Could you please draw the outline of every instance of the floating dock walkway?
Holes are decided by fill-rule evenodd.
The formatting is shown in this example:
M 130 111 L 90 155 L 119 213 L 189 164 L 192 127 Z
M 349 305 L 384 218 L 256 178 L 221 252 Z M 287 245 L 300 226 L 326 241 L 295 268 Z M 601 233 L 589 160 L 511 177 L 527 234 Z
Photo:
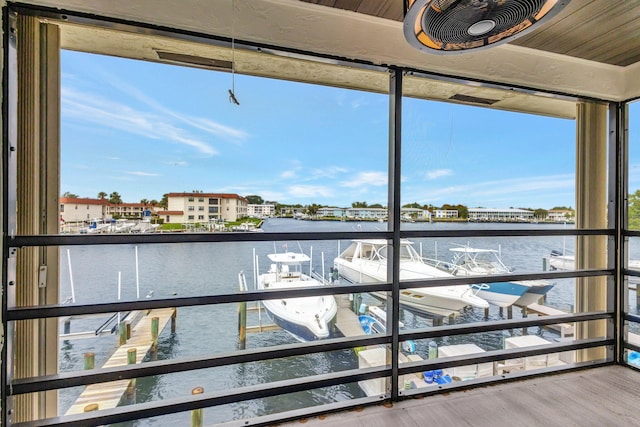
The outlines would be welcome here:
M 129 360 L 130 350 L 135 349 L 135 363 L 141 363 L 149 351 L 155 350 L 157 346 L 157 336 L 171 319 L 171 331 L 175 331 L 176 308 L 152 309 L 134 325 L 132 325 L 130 338 L 116 350 L 102 367 L 107 368 L 130 364 L 134 360 Z M 88 385 L 69 409 L 65 415 L 82 413 L 90 411 L 108 409 L 117 407 L 130 386 L 135 383 L 135 379 L 129 379 Z M 155 330 L 154 318 L 157 318 L 157 330 Z

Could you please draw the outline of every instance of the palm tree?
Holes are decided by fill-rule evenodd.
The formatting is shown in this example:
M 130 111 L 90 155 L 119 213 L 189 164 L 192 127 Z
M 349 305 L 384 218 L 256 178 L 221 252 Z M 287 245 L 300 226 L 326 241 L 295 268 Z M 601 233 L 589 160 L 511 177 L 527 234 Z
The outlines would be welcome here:
M 118 192 L 112 192 L 109 196 L 109 202 L 113 204 L 121 204 L 122 202 L 121 196 L 120 196 Z
M 141 198 L 140 203 L 144 205 L 144 206 L 149 205 L 149 200 L 147 199 L 142 199 Z
M 102 191 L 98 193 L 97 197 L 100 199 L 105 199 L 107 197 L 107 193 Z
M 168 194 L 166 193 L 164 194 L 163 194 L 162 198 L 159 203 L 159 206 L 165 209 L 168 209 Z

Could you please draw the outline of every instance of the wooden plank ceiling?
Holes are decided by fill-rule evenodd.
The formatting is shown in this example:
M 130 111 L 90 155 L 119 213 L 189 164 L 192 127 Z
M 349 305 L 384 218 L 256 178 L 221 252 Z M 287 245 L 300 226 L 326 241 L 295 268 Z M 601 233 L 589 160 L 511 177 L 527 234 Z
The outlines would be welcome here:
M 554 18 L 537 29 L 511 42 L 511 44 L 612 65 L 627 66 L 640 61 L 640 1 L 634 0 L 573 0 Z M 305 2 L 365 14 L 396 21 L 402 21 L 404 11 L 403 0 L 299 0 Z

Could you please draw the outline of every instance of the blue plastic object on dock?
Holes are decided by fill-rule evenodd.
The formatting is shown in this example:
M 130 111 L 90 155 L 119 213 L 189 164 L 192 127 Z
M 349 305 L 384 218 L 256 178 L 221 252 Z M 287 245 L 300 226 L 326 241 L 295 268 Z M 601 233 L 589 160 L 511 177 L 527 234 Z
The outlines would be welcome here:
M 443 371 L 440 369 L 433 371 L 433 381 L 437 383 L 438 384 L 446 384 L 451 382 L 452 381 L 451 377 L 447 374 L 443 374 Z
M 445 384 L 453 382 L 450 376 L 451 375 L 446 374 L 435 379 L 435 382 L 438 384 Z

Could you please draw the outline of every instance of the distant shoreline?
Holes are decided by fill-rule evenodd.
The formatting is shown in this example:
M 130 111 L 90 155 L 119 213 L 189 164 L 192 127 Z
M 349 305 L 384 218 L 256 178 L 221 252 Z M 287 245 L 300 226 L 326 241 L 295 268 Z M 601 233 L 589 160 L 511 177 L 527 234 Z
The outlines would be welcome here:
M 497 221 L 499 220 L 471 220 L 460 218 L 440 218 L 429 220 L 421 219 L 416 219 L 411 221 L 401 220 L 401 222 L 430 223 L 508 223 L 522 223 L 547 225 L 570 224 L 574 224 L 576 221 L 537 221 L 509 220 Z M 372 218 L 349 218 L 327 217 L 314 218 L 308 217 L 310 218 L 294 218 L 302 221 L 329 221 L 352 222 L 388 222 Z M 276 219 L 281 218 L 292 218 L 294 217 L 272 217 Z

